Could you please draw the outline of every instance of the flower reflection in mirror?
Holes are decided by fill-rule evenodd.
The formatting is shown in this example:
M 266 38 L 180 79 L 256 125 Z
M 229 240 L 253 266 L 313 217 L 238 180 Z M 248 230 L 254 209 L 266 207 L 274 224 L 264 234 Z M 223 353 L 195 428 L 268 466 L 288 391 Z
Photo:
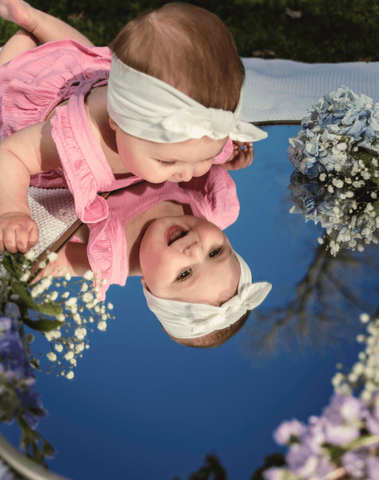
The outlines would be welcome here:
M 296 420 L 283 422 L 273 434 L 276 442 L 289 447 L 286 457 L 288 467 L 267 469 L 264 473 L 266 480 L 335 480 L 360 479 L 375 480 L 379 478 L 379 388 L 378 365 L 379 333 L 379 318 L 371 318 L 366 314 L 360 314 L 361 323 L 367 324 L 367 335 L 359 335 L 356 340 L 366 346 L 359 354 L 359 361 L 353 365 L 351 371 L 344 374 L 338 372 L 332 380 L 335 391 L 330 403 L 324 410 L 320 417 L 313 416 L 309 418 L 307 426 Z
M 296 169 L 292 174 L 289 187 L 294 205 L 291 209 L 290 213 L 301 213 L 306 221 L 313 220 L 316 225 L 319 221 L 327 234 L 318 240 L 322 245 L 327 238 L 326 247 L 334 256 L 342 248 L 363 251 L 366 245 L 379 242 L 379 202 L 378 198 L 379 182 L 379 103 L 373 107 L 372 99 L 364 95 L 358 96 L 346 86 L 342 86 L 335 91 L 320 98 L 319 103 L 313 106 L 307 117 L 302 120 L 302 127 L 296 137 L 290 139 L 290 146 L 288 150 L 288 157 Z
M 41 370 L 38 357 L 44 354 L 31 351 L 29 344 L 33 341 L 34 336 L 25 332 L 25 326 L 45 336 L 50 344 L 50 351 L 45 353 L 50 363 L 50 368 L 45 372 L 72 379 L 74 375 L 73 369 L 84 350 L 89 348 L 87 334 L 96 328 L 105 331 L 108 320 L 115 318 L 108 313 L 114 305 L 96 301 L 96 288 L 92 285 L 93 273 L 89 271 L 84 274 L 84 278 L 72 279 L 70 275 L 60 271 L 43 278 L 30 287 L 30 283 L 36 278 L 38 272 L 31 274 L 32 264 L 36 260 L 30 252 L 26 255 L 5 253 L 0 261 L 0 421 L 10 423 L 16 420 L 22 431 L 20 447 L 27 455 L 39 463 L 45 464 L 45 458 L 55 456 L 54 448 L 36 431 L 39 419 L 47 415 L 38 393 L 33 391 L 36 380 L 35 370 Z M 48 252 L 47 259 L 39 263 L 39 270 L 45 268 L 48 263 L 56 259 L 56 254 Z

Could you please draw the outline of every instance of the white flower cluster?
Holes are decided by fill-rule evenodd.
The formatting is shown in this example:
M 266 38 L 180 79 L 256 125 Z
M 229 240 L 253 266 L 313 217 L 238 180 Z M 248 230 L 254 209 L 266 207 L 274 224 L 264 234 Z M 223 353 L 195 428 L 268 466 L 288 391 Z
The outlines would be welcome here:
M 325 187 L 334 194 L 334 202 L 325 203 L 323 207 L 323 214 L 319 217 L 322 227 L 326 228 L 326 235 L 332 238 L 328 246 L 332 255 L 336 255 L 341 248 L 349 248 L 353 250 L 363 251 L 367 244 L 379 244 L 379 203 L 377 199 L 377 190 L 379 183 L 379 171 L 377 159 L 363 153 L 361 158 L 353 161 L 351 171 L 337 179 L 333 174 L 320 174 L 319 179 L 324 182 Z M 372 178 L 370 185 L 366 182 Z
M 61 369 L 61 375 L 69 379 L 74 378 L 74 373 L 72 369 L 77 365 L 77 359 L 81 357 L 83 350 L 88 349 L 89 345 L 87 334 L 93 331 L 92 324 L 97 323 L 97 328 L 102 331 L 106 330 L 108 319 L 114 319 L 108 311 L 113 309 L 113 305 L 110 303 L 99 302 L 96 298 L 97 289 L 92 284 L 88 284 L 85 280 L 89 281 L 94 278 L 93 272 L 89 271 L 84 274 L 84 278 L 79 280 L 73 281 L 70 276 L 66 274 L 63 281 L 55 281 L 60 279 L 52 277 L 52 285 L 56 285 L 67 288 L 63 293 L 53 290 L 44 295 L 46 298 L 53 301 L 61 306 L 63 310 L 61 314 L 56 316 L 56 320 L 63 323 L 59 327 L 45 334 L 46 339 L 51 342 L 52 350 L 47 356 L 51 363 L 49 373 L 58 365 Z M 73 289 L 74 285 L 80 286 L 80 289 Z
M 373 319 L 367 314 L 360 314 L 360 321 L 367 325 L 367 335 L 361 334 L 357 336 L 357 342 L 365 345 L 365 349 L 358 354 L 359 361 L 356 362 L 348 373 L 337 372 L 332 379 L 332 383 L 334 387 L 335 392 L 350 395 L 357 389 L 361 389 L 360 394 L 360 398 L 365 401 L 371 400 L 373 394 L 379 392 L 379 318 Z M 336 366 L 340 369 L 343 367 L 341 363 Z
M 71 380 L 74 376 L 73 367 L 77 366 L 77 358 L 81 357 L 84 350 L 89 348 L 88 333 L 92 331 L 95 324 L 100 331 L 105 331 L 107 327 L 107 320 L 115 318 L 108 312 L 114 308 L 111 303 L 98 302 L 97 296 L 99 289 L 91 282 L 96 280 L 92 271 L 87 271 L 82 278 L 73 280 L 68 272 L 64 274 L 64 270 L 57 271 L 53 270 L 53 274 L 44 277 L 30 288 L 30 295 L 37 308 L 29 310 L 29 316 L 31 320 L 46 320 L 55 323 L 49 325 L 57 327 L 43 334 L 50 343 L 52 351 L 46 354 L 50 364 L 50 368 L 47 372 L 54 370 L 58 365 L 61 369 L 60 374 Z M 27 289 L 27 283 L 31 277 L 31 267 L 36 258 L 31 251 L 24 255 L 18 254 L 14 256 L 6 253 L 0 265 L 0 299 L 3 304 L 13 305 L 19 299 L 19 295 L 13 291 L 13 285 L 22 282 Z M 47 252 L 46 260 L 39 262 L 39 269 L 45 268 L 49 262 L 57 260 L 57 254 Z M 31 351 L 29 361 L 34 368 L 39 368 L 39 361 Z M 53 313 L 45 313 L 54 311 L 52 303 L 61 307 L 61 312 L 51 319 Z M 8 272 L 2 264 L 5 261 L 12 265 L 12 273 Z M 29 338 L 31 343 L 33 335 L 24 338 Z

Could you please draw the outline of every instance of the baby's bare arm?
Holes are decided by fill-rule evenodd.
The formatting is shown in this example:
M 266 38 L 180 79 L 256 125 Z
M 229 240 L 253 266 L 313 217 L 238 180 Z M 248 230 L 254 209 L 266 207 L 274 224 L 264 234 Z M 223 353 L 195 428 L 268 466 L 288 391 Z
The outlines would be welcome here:
M 3 141 L 0 146 L 0 251 L 9 250 L 12 254 L 17 251 L 26 252 L 38 242 L 38 227 L 30 217 L 27 194 L 30 181 L 30 175 L 55 168 L 61 165 L 58 153 L 51 135 L 51 123 L 47 121 L 20 130 Z

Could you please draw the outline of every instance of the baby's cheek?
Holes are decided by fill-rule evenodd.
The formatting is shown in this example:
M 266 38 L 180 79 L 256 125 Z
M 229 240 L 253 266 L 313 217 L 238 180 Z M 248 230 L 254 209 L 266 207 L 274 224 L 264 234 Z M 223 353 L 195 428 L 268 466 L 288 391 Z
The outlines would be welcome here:
M 203 162 L 194 168 L 194 177 L 198 177 L 202 176 L 208 172 L 212 166 L 212 162 L 210 161 L 206 161 L 208 162 Z

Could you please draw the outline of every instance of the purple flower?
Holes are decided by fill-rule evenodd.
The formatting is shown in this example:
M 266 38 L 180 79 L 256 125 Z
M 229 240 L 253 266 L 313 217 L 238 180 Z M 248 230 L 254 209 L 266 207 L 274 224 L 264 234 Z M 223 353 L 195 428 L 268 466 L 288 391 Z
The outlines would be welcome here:
M 325 438 L 327 443 L 334 445 L 342 446 L 359 437 L 360 435 L 360 430 L 363 426 L 362 420 L 370 414 L 363 402 L 354 397 L 341 394 L 335 394 L 332 398 L 331 405 L 326 408 L 323 413 Z
M 367 463 L 368 477 L 370 480 L 379 479 L 379 460 L 377 457 L 369 456 L 367 459 Z
M 305 426 L 301 423 L 295 419 L 291 421 L 285 421 L 274 431 L 273 435 L 276 442 L 280 445 L 286 445 L 291 443 L 291 439 L 301 436 L 305 431 Z
M 348 473 L 355 479 L 359 479 L 364 477 L 365 463 L 365 458 L 358 453 L 354 451 L 347 451 L 342 457 L 342 465 Z M 376 477 L 372 477 L 373 480 Z
M 297 475 L 301 477 L 307 478 L 311 476 L 315 473 L 319 461 L 318 456 L 314 454 L 307 446 L 300 444 L 292 445 L 286 458 L 291 471 Z
M 26 357 L 21 335 L 23 334 L 21 324 L 20 331 L 12 319 L 0 316 L 0 371 L 1 377 L 6 378 L 7 382 L 17 384 L 21 384 L 23 386 L 14 390 L 22 406 L 22 413 L 33 430 L 38 426 L 39 419 L 46 416 L 47 412 L 43 407 L 39 394 L 32 391 L 34 385 L 36 381 L 29 363 Z M 2 417 L 5 413 L 4 408 L 10 408 L 6 401 L 3 405 L 0 394 L 0 414 Z M 20 413 L 17 409 L 11 416 L 13 418 Z M 9 415 L 5 417 L 9 418 Z
M 375 418 L 371 415 L 368 415 L 366 419 L 366 422 L 367 428 L 371 434 L 375 435 L 379 435 L 379 420 Z
M 282 480 L 282 478 L 283 468 L 273 467 L 269 469 L 264 471 L 263 474 L 265 478 L 265 480 Z

